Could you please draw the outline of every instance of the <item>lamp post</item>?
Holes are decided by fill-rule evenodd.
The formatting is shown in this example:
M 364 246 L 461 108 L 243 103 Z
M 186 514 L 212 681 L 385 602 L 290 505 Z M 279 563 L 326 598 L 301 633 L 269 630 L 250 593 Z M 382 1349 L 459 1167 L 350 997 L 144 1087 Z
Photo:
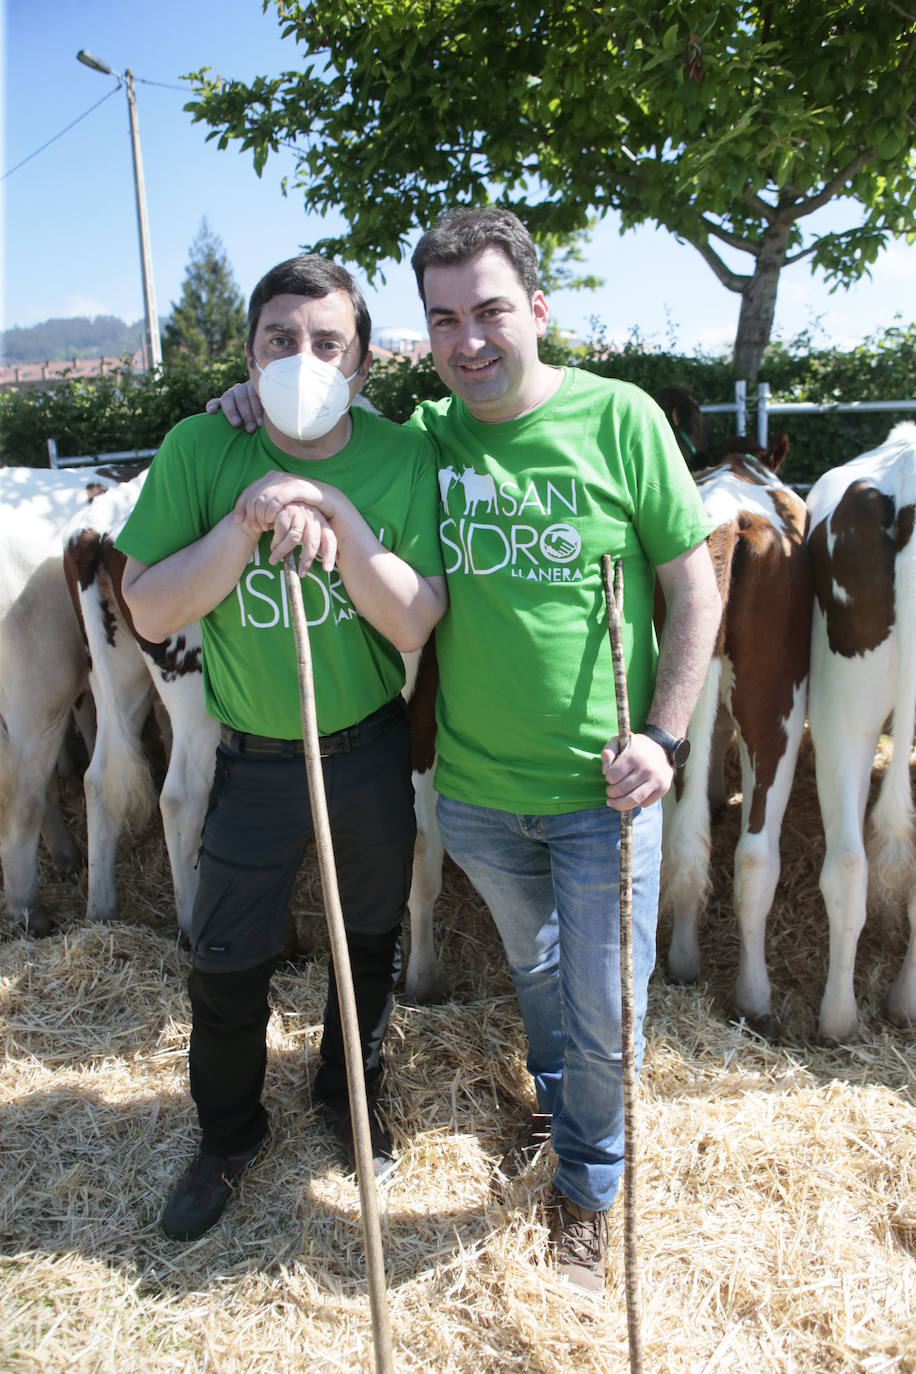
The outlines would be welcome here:
M 76 59 L 88 67 L 106 74 L 114 75 L 125 84 L 129 112 L 143 289 L 146 322 L 145 337 L 148 366 L 153 369 L 161 366 L 162 356 L 153 275 L 152 258 L 149 240 L 146 199 L 136 106 L 133 74 L 128 68 L 122 75 L 89 51 L 81 48 Z

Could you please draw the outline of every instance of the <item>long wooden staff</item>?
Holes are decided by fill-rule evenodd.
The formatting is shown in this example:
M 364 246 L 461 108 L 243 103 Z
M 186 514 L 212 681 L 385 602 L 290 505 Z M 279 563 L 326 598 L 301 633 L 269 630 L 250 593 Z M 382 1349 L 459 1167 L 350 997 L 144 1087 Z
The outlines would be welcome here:
M 347 940 L 340 900 L 319 748 L 311 650 L 300 581 L 293 552 L 285 557 L 284 569 L 296 643 L 300 702 L 310 802 L 326 918 L 329 933 L 343 1034 L 351 1119 L 353 1129 L 377 1374 L 393 1374 L 390 1320 L 386 1299 L 386 1286 L 377 1189 L 374 1176 L 367 1095 Z
M 632 916 L 632 859 L 633 845 L 632 810 L 620 811 L 620 954 L 622 1057 L 624 1097 L 624 1226 L 625 1280 L 630 1368 L 633 1374 L 641 1374 L 643 1367 L 642 1339 L 639 1306 L 639 1282 L 636 1231 L 637 1196 L 636 1191 L 636 1074 L 635 1069 Z M 630 724 L 625 661 L 623 653 L 621 626 L 623 607 L 623 569 L 620 559 L 614 565 L 612 587 L 610 555 L 603 555 L 601 563 L 613 664 L 620 750 L 626 749 L 630 741 Z

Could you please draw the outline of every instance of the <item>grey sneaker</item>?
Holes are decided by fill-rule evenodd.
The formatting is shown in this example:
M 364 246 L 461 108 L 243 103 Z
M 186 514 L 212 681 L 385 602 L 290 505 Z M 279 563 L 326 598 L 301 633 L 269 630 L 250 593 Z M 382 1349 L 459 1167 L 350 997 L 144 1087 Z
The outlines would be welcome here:
M 550 1212 L 550 1240 L 555 1255 L 557 1272 L 560 1278 L 581 1292 L 593 1297 L 602 1295 L 605 1287 L 606 1259 L 609 1241 L 608 1212 L 584 1209 L 557 1191 Z
M 195 1240 L 216 1224 L 222 1214 L 238 1180 L 244 1171 L 251 1166 L 267 1142 L 269 1135 L 245 1153 L 231 1156 L 217 1156 L 200 1152 L 171 1191 L 161 1218 L 162 1229 L 167 1238 L 184 1241 Z

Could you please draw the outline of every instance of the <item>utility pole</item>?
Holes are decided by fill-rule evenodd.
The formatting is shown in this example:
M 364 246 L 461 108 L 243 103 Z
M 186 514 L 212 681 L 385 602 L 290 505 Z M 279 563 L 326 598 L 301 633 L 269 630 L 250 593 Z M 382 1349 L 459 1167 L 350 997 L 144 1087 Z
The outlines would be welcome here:
M 129 68 L 122 74 L 87 50 L 81 48 L 76 59 L 94 70 L 113 75 L 126 86 L 131 138 L 145 316 L 145 352 L 148 369 L 161 367 L 162 357 L 149 234 L 146 198 L 135 94 L 134 76 Z

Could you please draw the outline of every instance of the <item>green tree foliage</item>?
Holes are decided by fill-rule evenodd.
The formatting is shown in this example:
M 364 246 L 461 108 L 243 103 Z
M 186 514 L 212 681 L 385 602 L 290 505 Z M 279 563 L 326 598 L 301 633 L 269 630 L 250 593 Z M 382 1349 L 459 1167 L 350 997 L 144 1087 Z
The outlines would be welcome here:
M 128 325 L 117 316 L 79 317 L 55 318 L 31 326 L 11 328 L 0 332 L 0 356 L 6 364 L 67 360 L 102 356 L 116 358 L 127 352 L 135 352 L 142 346 L 144 321 Z
M 164 363 L 169 367 L 181 356 L 200 361 L 240 354 L 246 335 L 246 318 L 243 298 L 236 284 L 221 241 L 212 231 L 205 217 L 192 244 L 180 298 L 166 324 L 162 341 Z
M 48 467 L 47 437 L 55 438 L 61 457 L 157 447 L 168 430 L 182 419 L 202 411 L 208 400 L 246 376 L 244 360 L 239 357 L 203 364 L 184 357 L 157 373 L 133 374 L 126 360 L 123 369 L 104 378 L 64 381 L 49 387 L 6 387 L 0 390 L 0 464 Z
M 513 206 L 537 234 L 571 233 L 612 208 L 620 212 L 624 229 L 652 220 L 695 246 L 723 285 L 742 296 L 734 359 L 735 375 L 755 379 L 770 335 L 780 271 L 803 258 L 841 287 L 860 279 L 892 235 L 912 236 L 916 225 L 916 161 L 914 155 L 916 16 L 907 0 L 668 0 L 617 0 L 587 5 L 558 0 L 338 0 L 333 6 L 305 0 L 263 0 L 301 51 L 301 68 L 243 83 L 196 73 L 196 99 L 187 107 L 225 148 L 232 139 L 251 150 L 258 175 L 281 144 L 299 150 L 293 181 L 311 212 L 341 211 L 350 227 L 346 236 L 314 245 L 374 271 L 388 258 L 401 258 L 413 228 L 428 225 L 446 205 L 499 199 Z M 809 217 L 835 200 L 849 210 L 848 229 L 820 232 Z M 746 271 L 729 265 L 736 254 Z

